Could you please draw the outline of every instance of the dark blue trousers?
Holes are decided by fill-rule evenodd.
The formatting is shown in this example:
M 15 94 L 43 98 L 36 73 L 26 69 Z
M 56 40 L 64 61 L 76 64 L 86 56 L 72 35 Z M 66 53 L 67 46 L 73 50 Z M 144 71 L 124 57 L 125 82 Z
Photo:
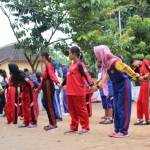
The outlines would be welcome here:
M 131 83 L 129 79 L 125 79 L 124 81 L 117 83 L 113 85 L 114 91 L 114 120 L 115 132 L 120 132 L 124 134 L 128 134 L 128 130 L 130 121 L 131 111 L 131 101 L 132 103 L 131 96 Z

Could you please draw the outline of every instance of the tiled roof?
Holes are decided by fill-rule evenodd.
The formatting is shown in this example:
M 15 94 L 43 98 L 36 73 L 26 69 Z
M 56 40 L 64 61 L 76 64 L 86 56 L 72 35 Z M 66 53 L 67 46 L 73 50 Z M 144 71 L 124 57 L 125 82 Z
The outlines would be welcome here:
M 25 61 L 27 61 L 23 53 L 23 50 L 19 49 L 17 49 L 15 48 L 15 44 L 10 44 L 12 45 L 8 45 L 4 47 L 0 47 L 0 63 L 5 62 L 3 61 L 8 60 L 12 62 Z

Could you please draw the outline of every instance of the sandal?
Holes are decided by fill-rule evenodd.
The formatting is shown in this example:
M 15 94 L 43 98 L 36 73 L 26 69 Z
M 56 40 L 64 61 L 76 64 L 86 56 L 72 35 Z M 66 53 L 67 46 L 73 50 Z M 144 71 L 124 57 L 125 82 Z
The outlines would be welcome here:
M 36 128 L 37 126 L 37 124 L 31 124 L 27 127 L 30 128 Z
M 124 134 L 120 132 L 116 134 L 112 137 L 117 138 L 124 138 L 130 136 L 128 134 Z
M 117 133 L 118 132 L 113 132 L 113 133 L 108 136 L 110 137 L 114 137 Z
M 77 130 L 68 130 L 63 133 L 65 134 L 72 134 L 77 132 Z
M 17 127 L 19 128 L 25 128 L 29 126 L 30 125 L 22 124 Z
M 143 120 L 138 120 L 138 121 L 133 124 L 135 125 L 142 125 L 143 124 Z
M 150 125 L 150 121 L 144 121 L 139 125 Z
M 83 130 L 79 131 L 79 134 L 85 134 L 89 132 L 89 130 L 87 129 L 81 129 Z
M 48 126 L 44 126 L 44 130 L 46 131 L 51 130 L 57 128 L 57 126 L 49 125 Z
M 112 124 L 113 122 L 114 121 L 110 119 L 106 119 L 103 121 L 99 122 L 99 124 Z

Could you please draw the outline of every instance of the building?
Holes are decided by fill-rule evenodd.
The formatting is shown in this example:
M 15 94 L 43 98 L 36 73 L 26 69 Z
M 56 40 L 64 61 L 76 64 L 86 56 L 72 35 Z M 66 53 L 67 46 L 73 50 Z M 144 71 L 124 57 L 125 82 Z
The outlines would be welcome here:
M 31 68 L 26 59 L 23 53 L 23 50 L 19 49 L 17 49 L 15 48 L 15 44 L 11 44 L 3 47 L 0 47 L 0 69 L 4 69 L 7 73 L 9 73 L 8 68 L 8 64 L 11 63 L 16 63 L 19 67 L 19 68 L 23 70 L 24 68 L 28 68 L 31 72 Z

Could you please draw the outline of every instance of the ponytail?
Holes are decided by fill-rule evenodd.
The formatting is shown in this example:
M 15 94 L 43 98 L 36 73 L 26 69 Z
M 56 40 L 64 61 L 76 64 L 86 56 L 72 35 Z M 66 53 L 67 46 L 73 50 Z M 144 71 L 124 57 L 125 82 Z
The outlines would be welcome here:
M 82 62 L 84 60 L 83 56 L 83 52 L 82 54 L 80 47 L 76 46 L 74 46 L 70 48 L 71 53 L 76 54 L 76 55 Z
M 42 52 L 41 55 L 43 57 L 45 57 L 48 62 L 51 62 L 52 60 L 48 53 L 46 52 Z

